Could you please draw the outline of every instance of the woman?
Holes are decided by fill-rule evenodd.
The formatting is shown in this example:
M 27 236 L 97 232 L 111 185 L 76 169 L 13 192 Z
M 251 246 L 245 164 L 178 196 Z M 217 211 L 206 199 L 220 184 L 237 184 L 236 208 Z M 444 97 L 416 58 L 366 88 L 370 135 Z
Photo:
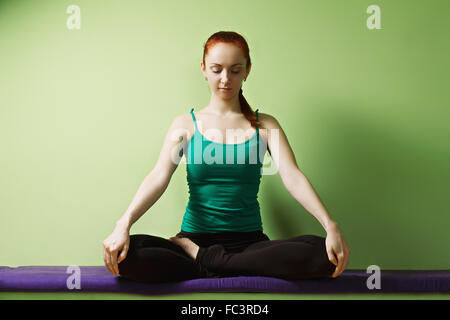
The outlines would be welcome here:
M 277 120 L 269 114 L 253 112 L 242 94 L 242 82 L 248 77 L 251 66 L 248 46 L 245 39 L 237 33 L 221 31 L 212 35 L 205 44 L 201 67 L 212 93 L 209 105 L 195 113 L 193 107 L 189 113 L 177 117 L 170 127 L 155 167 L 141 185 L 129 208 L 117 222 L 114 231 L 103 242 L 104 263 L 112 274 L 136 281 L 159 282 L 177 281 L 205 277 L 244 276 L 269 276 L 292 280 L 338 276 L 346 269 L 350 250 L 336 222 L 332 220 L 310 183 L 298 168 L 292 150 L 284 133 Z M 313 235 L 302 235 L 287 239 L 272 240 L 263 232 L 257 195 L 261 176 L 262 161 L 267 148 L 288 191 L 321 223 L 327 233 L 326 238 Z M 187 159 L 187 177 L 190 195 L 179 234 L 168 239 L 150 235 L 129 235 L 131 225 L 153 205 L 165 190 L 180 160 L 173 160 L 174 153 L 182 156 L 181 150 Z M 229 134 L 230 128 L 236 133 L 232 140 Z

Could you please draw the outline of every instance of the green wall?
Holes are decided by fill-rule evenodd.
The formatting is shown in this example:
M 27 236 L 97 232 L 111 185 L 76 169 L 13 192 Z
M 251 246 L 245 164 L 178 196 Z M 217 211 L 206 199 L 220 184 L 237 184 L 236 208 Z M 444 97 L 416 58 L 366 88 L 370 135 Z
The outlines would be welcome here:
M 448 197 L 450 184 L 449 39 L 449 1 L 400 1 L 362 0 L 331 1 L 113 1 L 97 0 L 23 1 L 1 0 L 0 5 L 0 213 L 0 265 L 103 265 L 102 243 L 127 208 L 142 180 L 155 165 L 166 131 L 175 116 L 206 106 L 211 95 L 200 70 L 203 44 L 212 33 L 221 30 L 235 30 L 247 38 L 253 64 L 250 76 L 244 84 L 244 94 L 252 107 L 277 118 L 287 135 L 301 169 L 309 179 L 333 217 L 339 224 L 352 251 L 347 269 L 365 269 L 373 263 L 383 269 L 449 269 L 450 261 L 446 245 L 450 243 Z M 320 224 L 285 189 L 278 175 L 264 175 L 259 193 L 264 229 L 272 240 L 303 234 L 327 235 Z M 163 196 L 131 229 L 131 233 L 145 233 L 168 238 L 178 232 L 188 197 L 185 164 L 180 164 Z M 81 8 L 81 30 L 68 30 L 66 8 L 73 3 Z M 366 8 L 374 3 L 381 8 L 381 29 L 368 30 Z

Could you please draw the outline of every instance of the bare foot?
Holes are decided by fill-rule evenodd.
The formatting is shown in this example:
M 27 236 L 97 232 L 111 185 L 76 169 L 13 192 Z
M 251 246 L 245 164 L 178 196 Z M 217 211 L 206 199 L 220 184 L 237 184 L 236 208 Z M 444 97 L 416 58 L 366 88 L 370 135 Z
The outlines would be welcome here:
M 190 256 L 195 260 L 199 249 L 199 246 L 197 245 L 188 238 L 184 238 L 171 237 L 169 240 L 182 247 L 188 254 Z

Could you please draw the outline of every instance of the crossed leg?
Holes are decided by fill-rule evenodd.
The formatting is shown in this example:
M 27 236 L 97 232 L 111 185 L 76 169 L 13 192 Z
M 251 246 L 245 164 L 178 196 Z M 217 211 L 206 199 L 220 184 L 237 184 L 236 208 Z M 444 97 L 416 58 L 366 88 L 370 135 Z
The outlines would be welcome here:
M 130 246 L 126 258 L 119 265 L 119 272 L 122 277 L 136 281 L 151 282 L 163 282 L 178 281 L 206 277 L 249 276 L 268 276 L 291 280 L 328 277 L 334 272 L 335 266 L 330 262 L 326 253 L 325 238 L 313 235 L 304 235 L 291 238 L 276 240 L 266 240 L 253 243 L 240 252 L 227 252 L 222 244 L 216 244 L 206 247 L 199 247 L 195 259 L 179 245 L 162 237 L 142 234 L 130 235 Z
M 303 235 L 285 239 L 261 241 L 250 245 L 242 251 L 237 253 L 228 253 L 222 245 L 217 244 L 204 248 L 200 247 L 195 261 L 211 271 L 216 272 L 224 276 L 268 276 L 291 280 L 328 277 L 335 271 L 335 265 L 330 262 L 326 253 L 325 238 L 314 235 Z
M 178 281 L 204 277 L 208 275 L 207 271 L 203 268 L 184 251 L 181 247 L 170 241 L 161 237 L 143 234 L 130 235 L 130 245 L 125 259 L 118 265 L 120 276 L 127 279 L 145 282 L 165 282 Z

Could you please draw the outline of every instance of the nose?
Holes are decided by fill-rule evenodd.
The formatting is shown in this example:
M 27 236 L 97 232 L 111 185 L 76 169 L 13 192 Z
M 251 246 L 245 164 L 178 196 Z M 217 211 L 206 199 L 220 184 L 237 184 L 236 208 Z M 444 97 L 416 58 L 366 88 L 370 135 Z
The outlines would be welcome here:
M 228 82 L 228 77 L 229 79 L 228 73 L 224 70 L 221 75 L 221 82 L 225 84 Z

